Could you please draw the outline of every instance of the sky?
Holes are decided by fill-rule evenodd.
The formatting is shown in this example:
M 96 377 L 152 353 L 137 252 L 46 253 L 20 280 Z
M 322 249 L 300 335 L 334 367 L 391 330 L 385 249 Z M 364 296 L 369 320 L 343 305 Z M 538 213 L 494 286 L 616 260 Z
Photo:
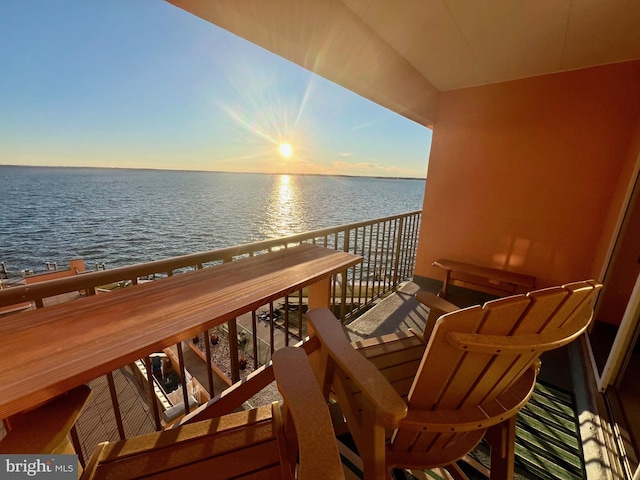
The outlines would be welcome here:
M 0 165 L 82 166 L 280 173 L 304 173 L 425 178 L 431 141 L 431 131 L 302 68 L 162 0 L 23 0 L 0 2 Z

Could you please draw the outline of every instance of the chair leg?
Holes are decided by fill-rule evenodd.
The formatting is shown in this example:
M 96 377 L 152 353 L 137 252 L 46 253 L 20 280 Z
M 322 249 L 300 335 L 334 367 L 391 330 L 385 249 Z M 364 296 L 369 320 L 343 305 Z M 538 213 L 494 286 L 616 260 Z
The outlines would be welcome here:
M 491 457 L 490 480 L 509 480 L 513 478 L 514 474 L 515 436 L 516 417 L 514 416 L 509 419 L 493 427 L 489 428 L 485 437 L 489 443 L 491 450 Z
M 364 402 L 361 420 L 362 425 L 368 425 L 368 429 L 365 434 L 361 428 L 358 434 L 358 438 L 354 438 L 358 446 L 359 454 L 363 462 L 363 472 L 365 480 L 387 480 L 391 478 L 390 471 L 385 461 L 386 457 L 385 453 L 385 435 L 386 431 L 384 426 L 377 418 L 372 405 L 368 402 Z
M 423 470 L 417 470 L 411 469 L 411 476 L 412 474 L 414 478 L 418 480 L 429 480 L 429 479 L 426 474 Z
M 451 477 L 455 480 L 469 480 L 469 479 L 455 462 L 451 464 L 443 467 Z

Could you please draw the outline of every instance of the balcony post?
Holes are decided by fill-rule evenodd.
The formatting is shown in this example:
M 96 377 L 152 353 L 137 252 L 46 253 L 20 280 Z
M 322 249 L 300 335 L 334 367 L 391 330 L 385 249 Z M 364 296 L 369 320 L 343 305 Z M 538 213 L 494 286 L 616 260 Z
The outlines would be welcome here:
M 308 309 L 317 308 L 330 308 L 331 290 L 330 286 L 331 282 L 331 278 L 327 278 L 312 284 L 308 288 Z

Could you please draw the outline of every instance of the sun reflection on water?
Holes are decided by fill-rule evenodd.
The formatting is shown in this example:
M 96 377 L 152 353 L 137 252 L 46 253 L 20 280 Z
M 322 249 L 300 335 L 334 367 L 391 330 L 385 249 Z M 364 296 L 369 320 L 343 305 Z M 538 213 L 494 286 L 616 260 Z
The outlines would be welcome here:
M 269 204 L 267 210 L 269 219 L 268 223 L 271 227 L 271 230 L 279 236 L 286 236 L 296 234 L 295 226 L 300 224 L 296 219 L 300 214 L 299 207 L 301 199 L 299 190 L 294 178 L 289 175 L 281 175 L 277 177 L 269 199 Z

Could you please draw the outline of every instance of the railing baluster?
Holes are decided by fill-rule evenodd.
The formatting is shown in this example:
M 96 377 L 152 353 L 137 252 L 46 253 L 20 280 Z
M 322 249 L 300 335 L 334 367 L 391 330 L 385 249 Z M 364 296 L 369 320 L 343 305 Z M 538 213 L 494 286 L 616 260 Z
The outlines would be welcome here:
M 303 331 L 303 321 L 304 323 L 306 317 L 304 313 L 303 303 L 303 299 L 302 290 L 299 290 L 298 293 L 299 315 L 298 333 L 298 337 L 299 339 L 303 339 L 304 338 Z
M 160 415 L 154 388 L 154 379 L 152 369 L 152 363 L 148 355 L 144 360 L 145 366 L 147 373 L 147 378 L 149 389 L 150 403 L 151 403 L 156 431 L 161 431 L 162 427 L 160 419 Z
M 396 243 L 394 263 L 393 270 L 393 290 L 397 289 L 398 283 L 399 270 L 401 265 L 400 260 L 402 243 L 403 233 L 403 222 L 402 218 L 398 220 L 396 231 L 396 236 L 395 234 Z
M 239 368 L 239 360 L 237 328 L 237 321 L 235 318 L 227 322 L 228 328 L 228 339 L 229 343 L 230 357 L 231 379 L 233 383 L 240 381 Z
M 390 245 L 391 231 L 391 221 L 387 222 L 384 222 L 383 241 L 381 251 L 381 263 L 384 267 L 384 271 L 382 285 L 382 291 L 379 290 L 379 297 L 381 297 L 387 288 L 387 282 L 388 272 L 389 258 L 388 251 L 386 247 Z
M 347 287 L 348 281 L 348 271 L 346 270 L 340 274 L 342 278 L 340 294 L 340 317 L 341 319 L 345 318 L 346 308 Z M 349 251 L 350 230 L 347 229 L 344 234 L 343 245 L 343 251 Z
M 273 302 L 270 302 L 269 307 L 269 325 L 270 329 L 269 333 L 270 337 L 270 351 L 271 355 L 273 354 L 275 350 L 274 331 L 274 324 L 275 320 L 274 317 L 274 313 Z
M 190 411 L 189 398 L 187 381 L 186 374 L 186 370 L 184 360 L 184 356 L 182 348 L 182 342 L 178 342 L 176 345 L 178 355 L 178 359 L 180 374 L 182 381 L 182 390 L 184 406 L 185 415 L 189 415 Z
M 106 374 L 114 413 L 118 431 L 121 440 L 124 440 L 126 437 L 122 420 L 122 418 L 114 380 L 112 371 Z
M 392 254 L 389 252 L 393 252 L 394 225 L 394 221 L 390 220 L 387 224 L 389 227 L 387 230 L 387 235 L 384 246 L 382 250 L 384 253 L 384 282 L 381 297 L 387 290 L 387 288 L 391 288 L 391 268 Z
M 258 346 L 257 323 L 256 312 L 254 309 L 251 313 L 252 317 L 253 347 L 254 369 L 258 369 Z
M 351 291 L 349 312 L 351 314 L 354 310 L 355 301 L 356 281 L 358 266 L 354 266 L 352 269 L 351 282 Z M 354 233 L 353 238 L 353 247 L 352 252 L 356 253 L 358 249 L 359 230 L 357 227 L 353 229 Z
M 379 259 L 379 255 L 380 233 L 381 225 L 377 223 L 376 228 L 374 255 L 374 280 L 375 278 L 374 287 L 374 294 L 373 298 L 377 298 L 379 296 L 380 288 L 380 281 L 379 279 L 382 273 L 382 268 L 380 265 L 380 271 L 378 271 L 378 259 L 382 264 L 381 256 Z M 382 234 L 384 237 L 384 222 L 382 225 L 383 232 Z
M 363 303 L 362 299 L 363 297 L 362 293 L 363 281 L 365 282 L 365 290 L 364 303 L 367 303 L 366 292 L 366 282 L 365 271 L 364 262 L 358 265 L 360 273 L 359 278 L 359 282 L 358 299 L 359 309 L 362 308 Z M 366 238 L 366 234 L 367 230 L 365 225 L 362 228 L 362 236 L 361 234 L 362 242 L 361 249 L 359 253 L 361 255 L 364 257 L 365 252 Z
M 70 430 L 70 435 L 72 444 L 74 449 L 78 456 L 78 460 L 83 468 L 85 469 L 86 463 L 81 443 L 80 442 L 75 423 Z
M 289 313 L 290 309 L 289 308 L 288 295 L 285 295 L 284 300 L 284 322 L 285 346 L 289 346 Z
M 212 359 L 211 354 L 211 350 L 210 337 L 209 330 L 205 330 L 204 334 L 205 350 L 206 359 L 207 367 L 207 372 L 208 388 L 210 396 L 213 398 L 214 394 L 214 386 L 213 371 L 211 367 Z
M 366 302 L 368 303 L 370 299 L 369 296 L 369 280 L 374 279 L 373 274 L 371 267 L 371 258 L 373 247 L 372 249 L 373 235 L 373 226 L 369 224 L 368 229 L 369 234 L 368 245 L 368 253 L 366 263 L 367 268 L 366 277 L 366 283 L 365 294 Z

